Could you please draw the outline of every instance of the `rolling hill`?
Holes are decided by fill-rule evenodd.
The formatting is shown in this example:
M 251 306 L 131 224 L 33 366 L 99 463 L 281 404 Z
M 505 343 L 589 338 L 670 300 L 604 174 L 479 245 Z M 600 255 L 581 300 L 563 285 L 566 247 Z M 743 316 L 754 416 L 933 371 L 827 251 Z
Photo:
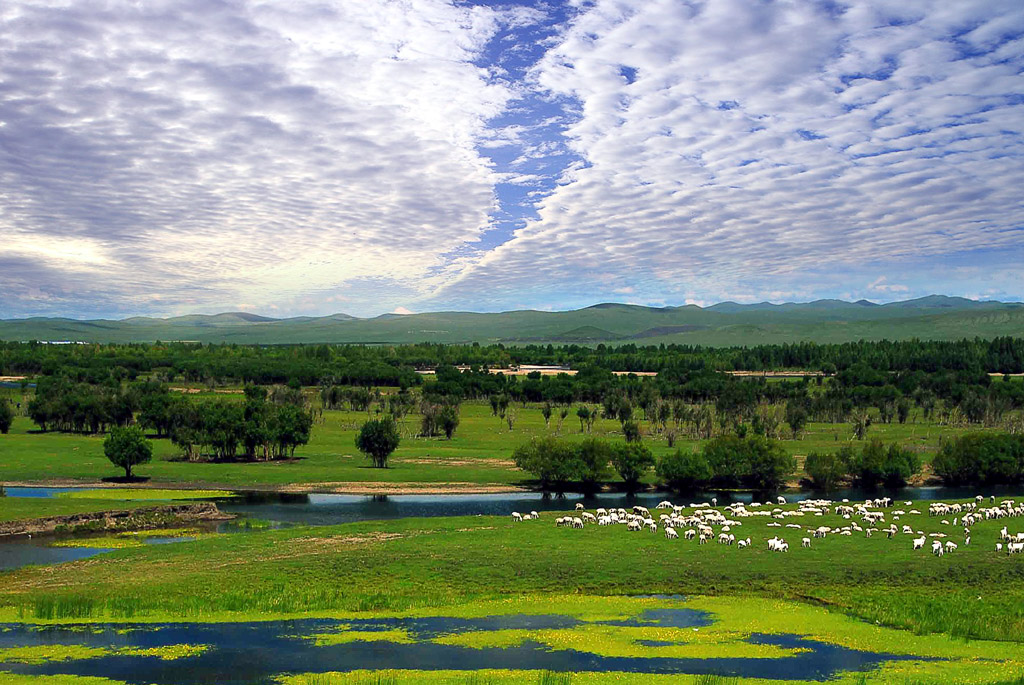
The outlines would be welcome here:
M 362 319 L 343 314 L 279 319 L 240 312 L 167 318 L 134 317 L 122 320 L 82 320 L 38 317 L 0 321 L 0 339 L 99 342 L 188 341 L 242 344 L 468 342 L 520 344 L 550 343 L 607 344 L 698 344 L 718 346 L 806 341 L 829 342 L 889 339 L 949 339 L 1024 335 L 1024 304 L 981 301 L 942 296 L 883 304 L 829 300 L 781 304 L 761 303 L 748 305 L 726 302 L 703 308 L 693 305 L 657 308 L 607 302 L 582 309 L 558 312 L 524 310 L 495 313 L 437 312 L 400 316 L 391 314 Z

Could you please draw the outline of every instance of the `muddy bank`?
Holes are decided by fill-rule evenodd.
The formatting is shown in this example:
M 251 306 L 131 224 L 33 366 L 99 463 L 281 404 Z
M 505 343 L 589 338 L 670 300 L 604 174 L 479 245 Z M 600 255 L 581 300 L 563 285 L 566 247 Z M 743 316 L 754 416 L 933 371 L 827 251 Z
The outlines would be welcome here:
M 221 512 L 212 501 L 186 504 L 145 507 L 132 510 L 119 510 L 58 516 L 5 522 L 0 522 L 0 539 L 29 535 L 141 530 L 170 527 L 177 524 L 225 520 L 235 517 Z

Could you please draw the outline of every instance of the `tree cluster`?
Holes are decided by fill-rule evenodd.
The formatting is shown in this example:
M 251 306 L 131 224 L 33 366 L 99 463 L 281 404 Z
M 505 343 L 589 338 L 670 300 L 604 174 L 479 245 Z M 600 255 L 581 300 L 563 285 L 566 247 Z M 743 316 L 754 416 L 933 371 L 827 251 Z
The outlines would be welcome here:
M 578 485 L 582 490 L 590 492 L 598 490 L 602 483 L 609 479 L 614 469 L 624 481 L 628 489 L 635 489 L 643 477 L 654 463 L 650 450 L 641 443 L 612 443 L 592 437 L 588 437 L 579 442 L 573 443 L 550 436 L 545 436 L 520 445 L 513 451 L 513 460 L 518 467 L 534 476 L 545 490 L 564 491 L 571 484 Z

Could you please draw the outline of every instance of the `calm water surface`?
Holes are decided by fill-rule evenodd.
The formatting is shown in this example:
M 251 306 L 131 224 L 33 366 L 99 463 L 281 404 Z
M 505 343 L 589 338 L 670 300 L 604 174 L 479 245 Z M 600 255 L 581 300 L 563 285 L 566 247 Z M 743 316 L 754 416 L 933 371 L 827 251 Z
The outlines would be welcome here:
M 787 680 L 803 679 L 826 680 L 841 671 L 872 669 L 882 662 L 914 658 L 842 648 L 793 635 L 752 635 L 749 642 L 809 650 L 784 658 L 730 658 L 606 657 L 577 650 L 551 650 L 545 645 L 528 641 L 515 647 L 479 649 L 433 643 L 429 640 L 445 635 L 504 630 L 572 629 L 583 624 L 578 618 L 561 615 L 510 615 L 467 619 L 444 617 L 335 620 L 326 619 L 212 624 L 94 625 L 80 631 L 73 626 L 34 627 L 17 624 L 0 625 L 0 647 L 47 645 L 79 645 L 114 648 L 152 648 L 179 644 L 208 645 L 210 649 L 202 654 L 167 662 L 156 657 L 116 656 L 38 664 L 0 664 L 0 669 L 22 674 L 100 676 L 136 683 L 188 685 L 206 683 L 270 683 L 278 675 L 290 672 L 348 671 L 362 669 L 478 670 L 483 669 L 547 669 L 557 671 L 621 671 L 639 673 L 706 673 Z M 683 628 L 710 626 L 710 616 L 696 609 L 658 609 L 624 621 L 608 621 L 599 625 L 635 625 Z M 347 629 L 371 632 L 403 629 L 413 638 L 409 645 L 384 640 L 317 646 L 311 637 Z

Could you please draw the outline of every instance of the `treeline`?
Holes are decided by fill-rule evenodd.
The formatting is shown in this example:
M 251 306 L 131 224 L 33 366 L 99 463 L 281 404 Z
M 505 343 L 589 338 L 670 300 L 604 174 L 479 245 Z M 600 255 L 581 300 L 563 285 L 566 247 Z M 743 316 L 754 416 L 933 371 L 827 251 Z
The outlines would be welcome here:
M 687 491 L 710 487 L 772 490 L 780 488 L 796 468 L 796 461 L 776 442 L 757 435 L 743 436 L 722 436 L 711 441 L 699 452 L 679 450 L 656 461 L 648 448 L 640 442 L 610 443 L 591 436 L 578 443 L 571 443 L 552 437 L 535 439 L 516 448 L 512 457 L 518 467 L 535 476 L 543 489 L 563 491 L 572 486 L 579 486 L 585 491 L 595 491 L 616 470 L 628 490 L 635 490 L 651 468 L 655 467 L 659 480 L 672 489 Z
M 1024 482 L 1024 434 L 972 433 L 943 443 L 932 462 L 932 469 L 947 485 L 1010 485 Z
M 811 485 L 817 489 L 830 490 L 846 481 L 868 489 L 883 485 L 887 487 L 901 487 L 921 471 L 921 460 L 917 454 L 895 443 L 885 446 L 880 440 L 871 440 L 859 448 L 847 444 L 834 453 L 811 453 L 806 458 L 804 469 Z
M 156 381 L 143 381 L 127 384 L 110 381 L 97 385 L 73 381 L 63 376 L 41 378 L 27 409 L 28 416 L 44 431 L 101 433 L 111 428 L 137 425 L 155 431 L 158 437 L 168 437 L 189 460 L 276 459 L 293 456 L 295 448 L 309 441 L 313 422 L 312 414 L 301 391 L 281 386 L 268 389 L 258 386 L 247 386 L 243 403 L 230 399 L 210 399 L 196 402 Z
M 596 491 L 616 470 L 628 490 L 635 490 L 653 466 L 659 483 L 670 489 L 682 492 L 693 492 L 706 489 L 747 489 L 761 492 L 780 490 L 796 472 L 798 462 L 778 442 L 757 434 L 720 436 L 709 441 L 699 450 L 679 449 L 656 460 L 641 442 L 611 443 L 591 437 L 575 444 L 552 437 L 535 439 L 518 447 L 512 455 L 517 466 L 535 477 L 542 489 L 559 491 L 577 487 L 585 491 Z M 903 486 L 921 470 L 921 461 L 916 454 L 894 443 L 886 446 L 879 441 L 872 441 L 857 449 L 848 445 L 834 453 L 808 455 L 805 465 L 806 481 L 820 489 L 831 490 L 848 483 L 867 488 Z M 1018 441 L 1018 450 L 1024 442 Z
M 500 368 L 521 364 L 562 364 L 578 369 L 590 366 L 613 371 L 671 372 L 798 369 L 836 373 L 862 364 L 881 373 L 912 372 L 934 373 L 940 371 L 1024 373 L 1024 338 L 1001 337 L 990 340 L 869 342 L 833 344 L 801 343 L 722 348 L 682 345 L 636 346 L 531 345 L 522 347 L 426 344 L 408 345 L 321 345 L 255 346 L 176 343 L 57 345 L 0 341 L 0 375 L 53 375 L 66 372 L 82 380 L 101 381 L 118 367 L 131 378 L 156 373 L 168 381 L 179 380 L 267 384 L 298 382 L 305 386 L 322 384 L 414 386 L 422 381 L 414 371 L 454 365 Z

